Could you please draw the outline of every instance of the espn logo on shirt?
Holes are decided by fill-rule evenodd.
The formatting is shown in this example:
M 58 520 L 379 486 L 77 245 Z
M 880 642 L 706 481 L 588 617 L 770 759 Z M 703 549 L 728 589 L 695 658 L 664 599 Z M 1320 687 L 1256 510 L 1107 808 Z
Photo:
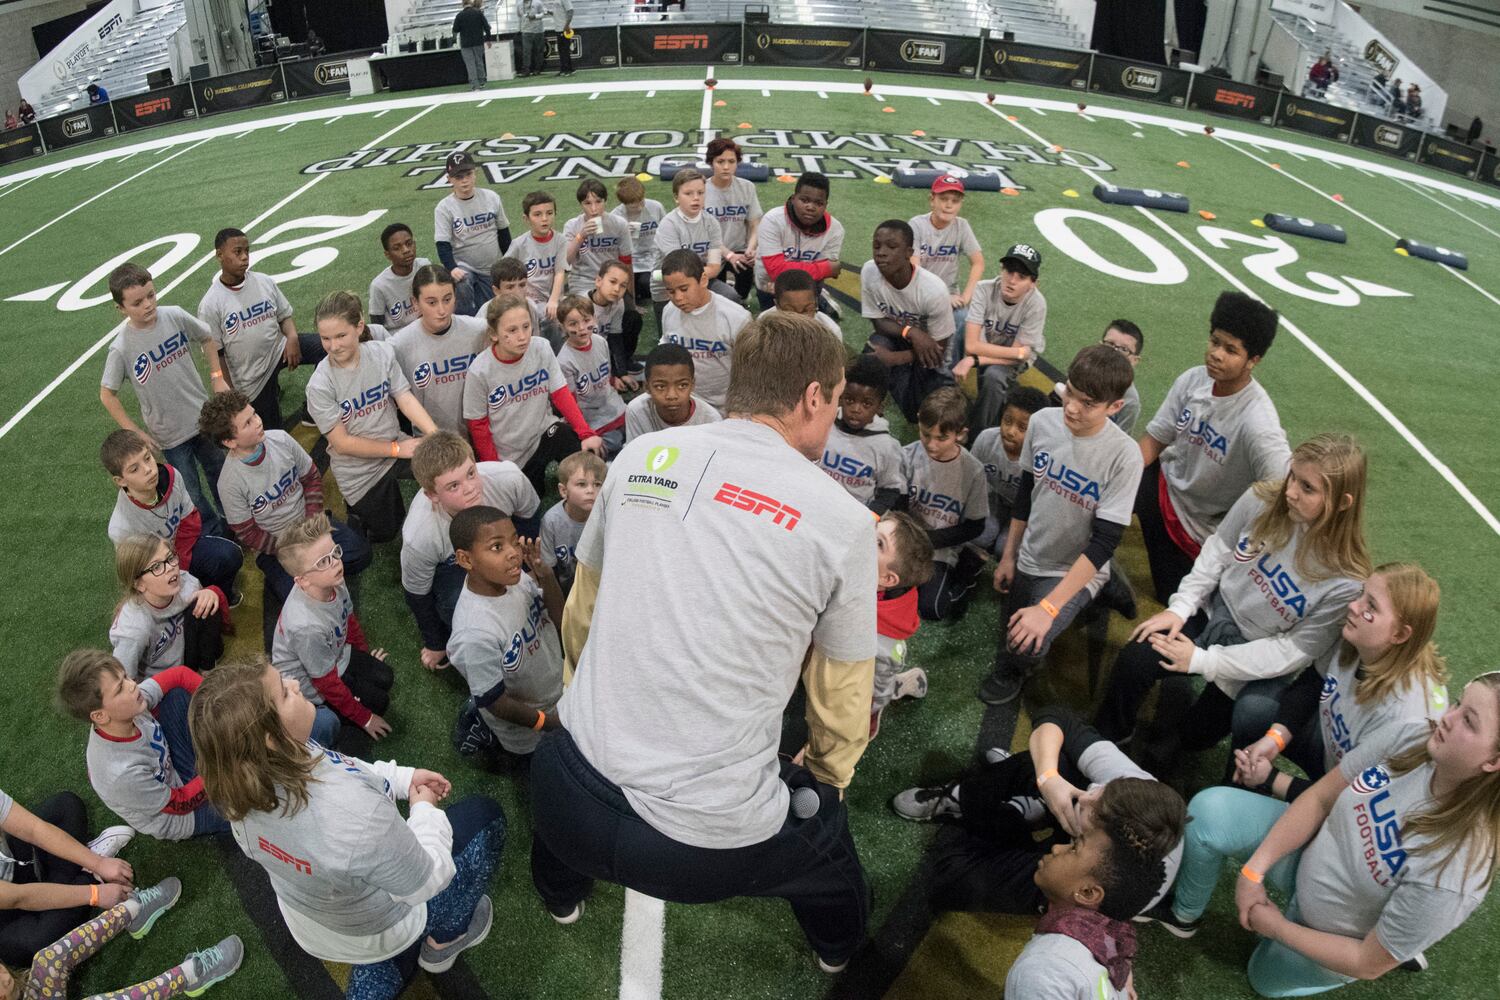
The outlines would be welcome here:
M 293 870 L 308 876 L 312 876 L 312 867 L 310 861 L 298 858 L 270 842 L 263 836 L 259 836 L 258 841 L 258 848 L 280 861 L 291 866 Z
M 799 510 L 763 494 L 726 482 L 720 486 L 713 499 L 733 508 L 746 511 L 755 516 L 770 514 L 772 522 L 783 527 L 788 531 L 794 530 L 802 515 Z

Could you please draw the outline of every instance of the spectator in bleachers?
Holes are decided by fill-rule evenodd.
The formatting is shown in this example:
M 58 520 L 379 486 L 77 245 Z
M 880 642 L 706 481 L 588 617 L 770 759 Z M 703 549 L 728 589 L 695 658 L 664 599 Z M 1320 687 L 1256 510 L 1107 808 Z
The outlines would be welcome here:
M 5 116 L 4 130 L 12 130 L 18 128 L 20 123 L 15 113 L 7 109 Z
M 1339 78 L 1338 68 L 1333 63 L 1329 54 L 1325 52 L 1310 69 L 1308 83 L 1307 92 L 1310 96 L 1321 97 L 1332 82 L 1336 82 Z
M 1405 100 L 1405 114 L 1412 119 L 1420 119 L 1422 112 L 1422 100 L 1419 84 L 1411 83 L 1407 90 Z
M 485 36 L 491 33 L 490 25 L 480 7 L 480 0 L 463 0 L 463 6 L 455 17 L 452 28 L 453 33 L 458 36 L 460 48 L 466 71 L 470 90 L 483 90 L 487 83 L 484 47 Z
M 97 84 L 90 83 L 85 90 L 89 98 L 90 105 L 101 105 L 109 102 L 109 95 L 107 90 Z
M 17 113 L 20 119 L 22 125 L 28 125 L 34 123 L 36 119 L 36 113 L 33 107 L 23 98 L 18 106 Z
M 1392 117 L 1396 117 L 1405 113 L 1405 103 L 1403 95 L 1404 93 L 1400 79 L 1396 78 L 1392 83 L 1390 87 L 1389 94 L 1391 101 L 1391 111 Z

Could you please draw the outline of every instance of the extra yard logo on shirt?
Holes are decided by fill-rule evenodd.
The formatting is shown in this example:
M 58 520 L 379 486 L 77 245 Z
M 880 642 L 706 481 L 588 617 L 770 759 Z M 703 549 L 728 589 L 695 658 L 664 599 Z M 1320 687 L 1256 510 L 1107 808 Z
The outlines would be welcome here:
M 253 515 L 259 516 L 277 508 L 290 496 L 290 492 L 297 482 L 295 467 L 289 467 L 272 486 L 252 500 L 251 507 Z
M 455 237 L 465 237 L 493 227 L 498 219 L 495 212 L 481 212 L 471 216 L 454 218 L 452 227 Z
M 383 407 L 391 396 L 391 386 L 389 380 L 385 380 L 377 385 L 363 390 L 356 396 L 340 401 L 340 422 L 345 423 L 370 414 Z
M 1390 795 L 1391 776 L 1383 765 L 1375 765 L 1362 772 L 1350 786 L 1358 796 L 1373 796 L 1367 801 L 1357 801 L 1354 805 L 1354 816 L 1363 847 L 1363 857 L 1370 876 L 1379 885 L 1389 888 L 1404 865 L 1407 855 L 1403 845 L 1400 821 Z
M 269 299 L 250 306 L 245 309 L 228 313 L 225 317 L 222 324 L 225 335 L 231 337 L 237 333 L 257 324 L 269 316 L 274 318 L 275 303 Z
M 1184 407 L 1180 412 L 1176 421 L 1176 429 L 1180 432 L 1186 432 L 1188 444 L 1201 448 L 1214 462 L 1222 464 L 1227 458 L 1229 443 L 1226 437 L 1214 428 L 1208 418 L 1199 418 L 1195 423 L 1191 407 Z
M 1063 462 L 1053 460 L 1049 452 L 1041 451 L 1033 456 L 1033 476 L 1049 489 L 1068 500 L 1088 510 L 1094 510 L 1101 501 L 1102 493 L 1099 483 L 1078 470 L 1070 468 Z
M 1295 622 L 1305 616 L 1307 609 L 1307 599 L 1297 582 L 1279 561 L 1273 566 L 1270 553 L 1261 556 L 1249 572 L 1252 580 L 1266 597 L 1272 608 L 1288 622 Z M 1249 539 L 1243 537 L 1236 549 L 1236 559 L 1240 549 Z
M 189 341 L 185 332 L 178 331 L 147 352 L 139 354 L 133 365 L 133 375 L 138 384 L 144 386 L 153 372 L 163 370 L 178 359 L 187 355 L 189 347 Z
M 735 509 L 746 511 L 755 516 L 769 514 L 773 523 L 782 526 L 788 531 L 794 530 L 802 515 L 800 511 L 769 496 L 726 482 L 721 484 L 713 499 Z
M 413 373 L 413 384 L 420 388 L 442 385 L 462 380 L 475 355 L 471 354 L 461 354 L 445 359 L 441 359 L 431 363 L 425 362 L 417 366 Z
M 525 375 L 515 381 L 499 383 L 487 396 L 490 409 L 497 409 L 510 403 L 516 403 L 535 396 L 548 394 L 549 371 L 544 368 Z

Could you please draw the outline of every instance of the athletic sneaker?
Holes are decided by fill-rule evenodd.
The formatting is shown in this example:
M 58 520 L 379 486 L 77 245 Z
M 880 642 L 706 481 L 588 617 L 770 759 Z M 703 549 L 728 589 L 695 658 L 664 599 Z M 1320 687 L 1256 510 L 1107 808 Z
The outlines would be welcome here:
M 199 997 L 212 986 L 228 978 L 240 967 L 244 953 L 242 941 L 237 935 L 231 935 L 213 946 L 191 954 L 184 960 L 183 965 L 189 988 L 185 994 L 190 997 Z
M 119 853 L 134 836 L 136 831 L 128 825 L 118 825 L 108 827 L 103 830 L 87 844 L 88 850 L 104 858 L 112 858 L 117 857 Z
M 915 667 L 897 674 L 894 678 L 894 690 L 892 700 L 899 700 L 905 698 L 922 699 L 928 691 L 928 678 L 923 668 Z
M 158 919 L 177 902 L 181 894 L 181 881 L 174 877 L 169 877 L 154 886 L 135 890 L 131 895 L 140 903 L 141 909 L 126 927 L 132 938 L 139 939 L 144 938 Z
M 584 910 L 584 900 L 580 902 L 570 909 L 564 908 L 555 908 L 551 905 L 547 905 L 548 912 L 557 923 L 564 925 L 573 924 L 579 920 Z
M 1426 971 L 1429 967 L 1429 962 L 1424 952 L 1420 952 L 1399 966 L 1403 970 L 1411 972 L 1421 972 Z
M 992 671 L 981 684 L 978 694 L 979 699 L 989 705 L 996 706 L 1010 703 L 1018 697 L 1024 687 L 1026 678 L 1023 672 L 1013 671 L 1002 674 L 997 671 Z
M 480 897 L 467 928 L 460 937 L 440 947 L 430 945 L 424 937 L 419 956 L 419 965 L 425 971 L 431 973 L 442 973 L 449 970 L 462 952 L 483 942 L 490 931 L 493 920 L 493 905 L 488 895 Z
M 919 787 L 910 788 L 892 797 L 891 806 L 896 813 L 906 819 L 917 821 L 928 821 L 938 818 L 959 818 L 961 814 L 960 804 L 954 793 L 957 784 L 951 783 L 943 786 Z
M 1172 909 L 1170 898 L 1164 899 L 1155 906 L 1135 916 L 1132 921 L 1139 923 L 1156 922 L 1163 926 L 1168 932 L 1181 939 L 1188 939 L 1194 936 L 1202 926 L 1201 918 L 1190 921 L 1184 921 L 1177 917 Z
M 992 747 L 985 750 L 983 755 L 986 762 L 991 765 L 998 764 L 1008 759 L 1013 756 L 1013 752 L 1003 747 Z
M 828 974 L 837 974 L 841 973 L 848 967 L 849 961 L 848 959 L 836 964 L 830 963 L 818 956 L 818 966 L 821 971 Z

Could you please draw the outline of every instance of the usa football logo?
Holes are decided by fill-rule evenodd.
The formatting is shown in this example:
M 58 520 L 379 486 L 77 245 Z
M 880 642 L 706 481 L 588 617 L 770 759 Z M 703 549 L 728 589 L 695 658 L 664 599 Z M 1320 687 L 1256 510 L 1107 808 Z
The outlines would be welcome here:
M 421 363 L 415 370 L 413 374 L 413 383 L 418 387 L 425 387 L 431 379 L 432 369 L 430 363 Z
M 233 336 L 238 330 L 240 326 L 240 316 L 237 311 L 228 315 L 223 322 L 223 328 L 226 336 Z
M 340 401 L 340 423 L 348 423 L 354 414 L 354 408 L 352 400 L 345 399 Z
M 504 652 L 502 658 L 502 669 L 508 673 L 513 672 L 518 668 L 520 657 L 524 643 L 521 632 L 515 632 L 508 647 Z
M 135 379 L 139 385 L 146 385 L 152 371 L 152 365 L 149 356 L 145 353 L 141 353 L 136 359 L 133 366 L 133 374 Z
M 1361 773 L 1351 786 L 1356 793 L 1362 795 L 1369 795 L 1388 785 L 1391 780 L 1389 773 L 1382 765 L 1374 765 Z
M 1249 535 L 1241 536 L 1233 552 L 1233 557 L 1236 562 L 1245 563 L 1253 561 L 1262 549 L 1262 544 L 1252 543 Z
M 1175 423 L 1176 430 L 1183 430 L 1187 428 L 1191 422 L 1192 416 L 1192 412 L 1190 408 L 1185 407 L 1180 411 Z
M 256 497 L 252 503 L 252 510 L 253 514 L 262 514 L 270 506 L 270 502 L 267 496 L 263 494 Z
M 1040 451 L 1035 454 L 1033 458 L 1033 471 L 1037 474 L 1045 473 L 1050 465 L 1050 453 L 1045 451 Z
M 1335 676 L 1330 676 L 1324 679 L 1320 696 L 1320 701 L 1327 702 L 1336 694 L 1338 687 L 1338 682 Z

